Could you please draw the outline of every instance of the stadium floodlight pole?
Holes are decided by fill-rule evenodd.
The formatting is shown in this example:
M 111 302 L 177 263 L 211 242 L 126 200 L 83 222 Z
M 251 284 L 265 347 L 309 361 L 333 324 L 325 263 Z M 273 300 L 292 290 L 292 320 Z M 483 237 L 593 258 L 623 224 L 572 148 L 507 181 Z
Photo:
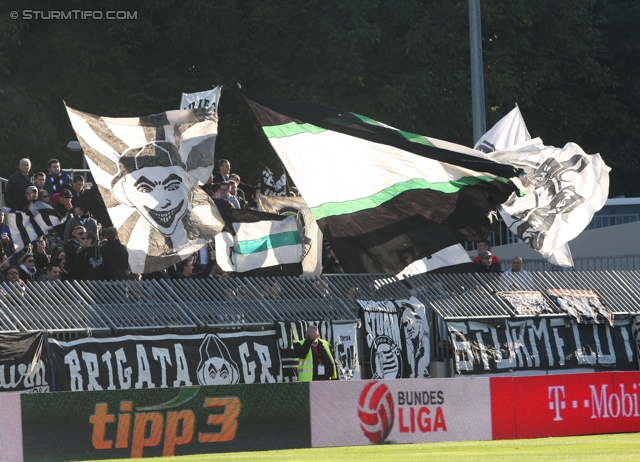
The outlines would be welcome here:
M 469 20 L 470 42 L 471 77 L 472 91 L 473 138 L 475 144 L 486 132 L 484 88 L 482 50 L 480 0 L 469 0 Z

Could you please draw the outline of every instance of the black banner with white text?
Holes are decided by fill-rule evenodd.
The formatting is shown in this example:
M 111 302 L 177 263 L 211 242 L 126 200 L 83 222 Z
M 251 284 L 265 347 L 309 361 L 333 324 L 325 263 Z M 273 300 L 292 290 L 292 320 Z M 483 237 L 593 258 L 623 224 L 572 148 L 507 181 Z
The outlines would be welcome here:
M 455 349 L 456 368 L 458 374 L 467 375 L 532 370 L 552 370 L 582 368 L 588 368 L 600 370 L 638 370 L 637 351 L 634 339 L 632 324 L 629 320 L 616 321 L 613 327 L 607 324 L 586 324 L 567 323 L 567 318 L 543 318 L 514 321 L 502 321 L 498 324 L 489 324 L 472 321 L 447 322 L 450 337 Z
M 230 332 L 206 333 L 190 335 L 126 336 L 110 338 L 87 338 L 66 342 L 50 339 L 51 360 L 56 379 L 56 389 L 60 391 L 132 389 L 248 383 L 268 383 L 283 382 L 282 364 L 275 330 L 258 331 L 236 330 Z
M 430 353 L 430 327 L 427 319 L 424 305 L 414 296 L 409 299 L 397 300 L 356 300 L 360 308 L 360 318 L 362 322 L 362 334 L 364 341 L 364 347 L 368 354 L 370 373 L 363 367 L 363 374 L 366 378 L 383 379 L 408 378 L 420 378 L 429 377 Z

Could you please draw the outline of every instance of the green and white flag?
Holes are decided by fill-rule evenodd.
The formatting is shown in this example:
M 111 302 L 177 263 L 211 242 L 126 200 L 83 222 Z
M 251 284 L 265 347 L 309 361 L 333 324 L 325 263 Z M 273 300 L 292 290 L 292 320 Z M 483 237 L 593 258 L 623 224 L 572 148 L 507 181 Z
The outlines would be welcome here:
M 244 96 L 258 119 L 266 135 L 310 208 L 324 235 L 329 241 L 344 270 L 351 273 L 399 273 L 416 261 L 431 257 L 439 251 L 468 240 L 478 241 L 484 239 L 497 223 L 495 209 L 519 188 L 508 178 L 517 177 L 517 172 L 513 167 L 495 162 L 482 153 L 469 148 L 394 129 L 360 115 L 311 104 L 280 101 L 243 92 Z
M 298 275 L 302 273 L 302 257 L 303 253 L 300 232 L 296 219 L 291 216 L 284 216 L 247 209 L 220 210 L 227 223 L 226 230 L 215 237 L 216 257 L 217 262 L 224 271 L 231 272 L 244 276 L 263 276 Z

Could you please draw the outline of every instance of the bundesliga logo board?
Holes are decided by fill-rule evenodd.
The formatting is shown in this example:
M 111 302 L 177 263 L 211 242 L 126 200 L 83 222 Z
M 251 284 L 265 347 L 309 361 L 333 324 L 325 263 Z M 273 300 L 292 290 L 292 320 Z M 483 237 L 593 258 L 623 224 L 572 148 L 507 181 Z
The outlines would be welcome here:
M 470 440 L 492 440 L 491 417 L 490 378 L 475 378 L 470 380 L 430 379 L 382 380 L 330 383 L 314 382 L 310 384 L 312 447 L 361 445 L 380 443 L 403 443 Z M 340 406 L 335 405 L 338 396 Z M 463 407 L 466 412 L 459 412 Z

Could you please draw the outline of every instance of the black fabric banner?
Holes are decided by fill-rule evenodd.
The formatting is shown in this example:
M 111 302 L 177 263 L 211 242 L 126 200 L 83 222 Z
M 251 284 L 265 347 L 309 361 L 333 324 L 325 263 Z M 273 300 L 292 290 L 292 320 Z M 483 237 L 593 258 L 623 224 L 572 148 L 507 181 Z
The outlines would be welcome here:
M 237 330 L 189 335 L 127 336 L 111 338 L 87 338 L 66 342 L 49 339 L 52 364 L 55 375 L 56 390 L 64 391 L 129 389 L 248 383 L 268 383 L 283 382 L 283 371 L 275 330 L 260 331 Z
M 314 325 L 318 327 L 321 338 L 333 345 L 333 332 L 331 322 L 326 320 L 319 321 L 275 321 L 278 339 L 278 344 L 283 366 L 284 381 L 297 381 L 297 375 L 298 359 L 295 354 L 293 344 L 304 340 L 306 336 L 306 331 L 309 325 Z M 332 350 L 332 354 L 335 360 L 335 354 Z
M 384 379 L 402 378 L 405 362 L 403 352 L 404 337 L 401 333 L 398 309 L 393 301 L 389 300 L 381 301 L 359 299 L 355 301 L 360 305 L 359 316 L 362 321 L 362 337 L 364 341 L 365 354 L 368 353 L 370 368 L 363 367 L 363 378 Z
M 497 324 L 489 324 L 472 321 L 446 322 L 455 352 L 457 374 L 465 375 L 530 370 L 553 370 L 579 368 L 590 368 L 598 370 L 638 370 L 637 352 L 632 329 L 632 323 L 628 320 L 617 321 L 613 327 L 607 324 L 596 324 L 588 325 L 572 323 L 568 325 L 567 318 L 542 318 L 513 321 L 504 320 Z
M 31 393 L 46 392 L 50 391 L 51 375 L 50 365 L 46 353 L 44 332 L 35 332 L 31 333 L 9 334 L 0 334 L 0 392 L 12 392 Z
M 383 379 L 429 377 L 430 351 L 430 330 L 424 305 L 413 296 L 408 300 L 355 300 L 360 307 L 359 314 L 361 321 L 365 352 L 368 352 L 370 368 L 363 367 L 363 374 L 364 378 Z

